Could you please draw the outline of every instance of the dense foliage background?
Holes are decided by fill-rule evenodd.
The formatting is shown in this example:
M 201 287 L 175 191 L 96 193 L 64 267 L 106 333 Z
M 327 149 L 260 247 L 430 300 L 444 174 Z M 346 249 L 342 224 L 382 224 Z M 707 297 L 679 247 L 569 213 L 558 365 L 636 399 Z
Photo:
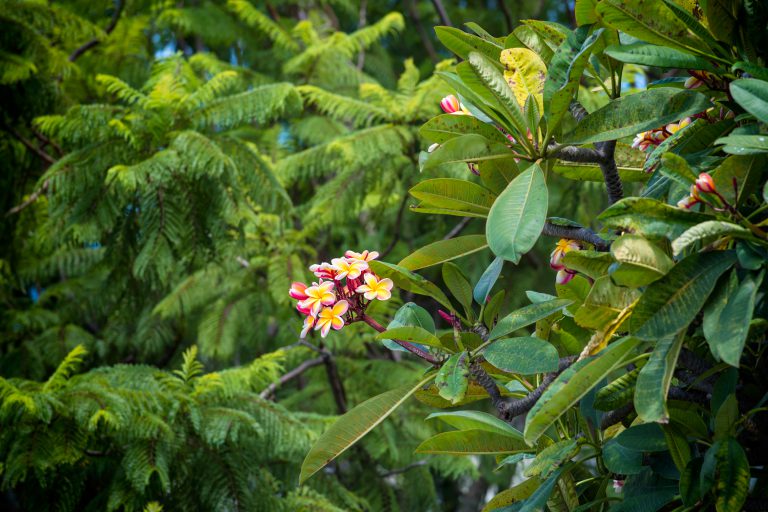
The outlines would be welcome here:
M 768 122 L 767 9 L 761 2 L 728 0 L 465 1 L 65 1 L 9 0 L 0 4 L 0 144 L 2 228 L 0 346 L 0 507 L 11 510 L 478 510 L 763 510 L 765 503 L 764 267 L 766 259 L 765 126 Z M 301 315 L 287 292 L 304 297 L 303 284 L 316 280 L 307 266 L 366 249 L 381 253 L 360 266 L 394 282 L 392 299 L 370 301 L 354 296 L 356 282 L 336 274 L 336 292 L 352 303 L 342 330 L 300 339 Z

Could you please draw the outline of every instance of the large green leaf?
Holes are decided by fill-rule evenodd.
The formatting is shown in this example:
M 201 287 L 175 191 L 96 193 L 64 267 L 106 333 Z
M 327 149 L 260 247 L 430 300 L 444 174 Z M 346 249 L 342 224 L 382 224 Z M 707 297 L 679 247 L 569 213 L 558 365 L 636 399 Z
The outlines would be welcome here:
M 699 312 L 712 291 L 719 276 L 737 260 L 734 251 L 715 251 L 706 253 L 700 253 L 689 256 L 676 265 L 665 277 L 649 285 L 634 310 L 630 323 L 631 332 L 640 339 L 655 340 L 672 335 L 687 326 Z
M 473 35 L 456 28 L 444 26 L 437 26 L 434 33 L 444 46 L 461 58 L 466 60 L 471 52 L 479 52 L 488 57 L 498 63 L 502 49 L 501 45 L 496 44 L 487 40 Z
M 530 497 L 523 502 L 521 507 L 515 508 L 515 512 L 544 512 L 548 501 L 563 471 L 563 468 L 559 468 L 552 473 L 538 488 Z
M 416 270 L 428 267 L 442 263 L 477 252 L 486 248 L 488 244 L 484 235 L 467 235 L 445 240 L 440 240 L 419 249 L 400 261 L 398 265 L 408 270 Z
M 544 113 L 551 131 L 559 124 L 563 116 L 568 110 L 571 101 L 578 89 L 581 76 L 594 46 L 600 39 L 603 29 L 594 30 L 590 35 L 590 26 L 581 27 L 570 34 L 560 46 L 554 55 L 548 67 L 548 74 L 543 88 Z
M 543 172 L 537 164 L 533 164 L 513 180 L 499 196 L 490 211 L 486 225 L 486 238 L 493 253 L 517 264 L 523 255 L 531 249 L 540 236 L 545 223 L 548 204 L 548 194 Z
M 722 221 L 710 220 L 693 226 L 684 232 L 672 242 L 672 248 L 676 256 L 680 254 L 697 243 L 706 245 L 720 238 L 728 236 L 733 238 L 752 239 L 754 238 L 749 229 L 743 227 L 729 222 Z
M 504 262 L 503 258 L 497 257 L 485 270 L 475 286 L 473 290 L 473 298 L 478 304 L 485 305 L 487 297 L 497 280 L 501 272 Z
M 489 512 L 496 511 L 505 512 L 509 510 L 508 505 L 517 504 L 521 501 L 531 496 L 540 486 L 541 482 L 536 478 L 532 478 L 523 481 L 511 488 L 503 490 L 494 496 L 485 506 L 481 512 Z M 516 457 L 521 455 L 513 455 L 509 457 Z
M 415 453 L 443 454 L 466 455 L 474 454 L 478 455 L 491 454 L 501 454 L 523 452 L 527 452 L 531 450 L 522 440 L 504 433 L 497 433 L 482 429 L 471 429 L 440 433 L 424 441 L 415 449 Z
M 600 277 L 607 274 L 610 266 L 615 262 L 611 255 L 607 253 L 588 250 L 578 250 L 576 251 L 570 251 L 564 255 L 562 262 L 568 269 L 579 272 L 593 279 Z
M 707 55 L 705 44 L 689 30 L 685 23 L 676 16 L 663 1 L 656 0 L 601 0 L 597 5 L 596 10 L 603 23 L 644 41 L 662 46 L 680 49 L 690 53 Z
M 541 478 L 546 478 L 556 469 L 576 455 L 579 451 L 580 447 L 576 439 L 564 439 L 547 447 L 538 454 L 535 459 L 524 471 L 524 476 L 538 476 Z
M 674 262 L 663 250 L 653 243 L 639 235 L 627 234 L 614 241 L 611 247 L 611 253 L 616 260 L 622 264 L 611 273 L 613 281 L 621 286 L 638 287 L 644 286 L 661 278 L 674 266 Z
M 633 135 L 646 130 L 657 128 L 666 124 L 703 111 L 711 106 L 709 99 L 704 95 L 693 91 L 670 88 L 655 88 L 619 98 L 590 114 L 579 123 L 574 130 L 564 135 L 563 143 L 576 144 L 612 140 Z
M 665 203 L 649 198 L 629 197 L 619 201 L 602 212 L 597 218 L 608 228 L 619 229 L 650 237 L 667 237 L 674 239 L 690 227 L 705 221 L 712 220 L 711 216 L 674 207 Z
M 755 305 L 756 295 L 763 278 L 762 272 L 759 276 L 749 274 L 739 283 L 735 270 L 730 276 L 725 286 L 721 286 L 710 299 L 704 310 L 703 330 L 711 351 L 715 358 L 735 367 L 739 366 L 741 356 L 749 331 L 749 327 Z
M 574 303 L 569 299 L 553 299 L 546 301 L 528 305 L 507 315 L 499 321 L 489 334 L 488 339 L 493 340 L 500 338 L 517 330 L 532 324 Z
M 412 302 L 408 302 L 399 308 L 386 328 L 390 330 L 398 327 L 413 326 L 422 328 L 430 333 L 434 334 L 436 330 L 434 320 L 428 311 Z M 390 339 L 385 339 L 381 341 L 389 350 L 408 351 Z
M 716 144 L 723 144 L 723 151 L 727 153 L 738 155 L 743 155 L 756 154 L 768 152 L 768 136 L 764 135 L 730 135 L 716 140 Z
M 592 329 L 603 330 L 609 328 L 619 317 L 627 307 L 638 299 L 639 291 L 615 285 L 609 276 L 604 276 L 596 279 L 582 305 L 576 312 L 574 319 L 578 325 Z
M 430 386 L 417 390 L 414 396 L 418 401 L 430 407 L 441 409 L 445 409 L 468 404 L 489 398 L 487 391 L 478 384 L 470 382 L 463 399 L 458 403 L 454 405 L 440 396 L 438 388 L 433 383 Z M 502 396 L 512 396 L 512 393 L 505 388 L 500 388 Z
M 556 371 L 558 367 L 558 353 L 556 348 L 548 342 L 532 337 L 516 337 L 496 340 L 483 350 L 483 355 L 488 362 L 497 368 L 507 372 L 525 375 L 529 375 Z
M 632 44 L 620 46 L 613 45 L 606 48 L 604 53 L 621 62 L 665 68 L 676 68 L 702 70 L 717 73 L 722 71 L 706 59 L 668 47 L 649 44 L 641 42 L 637 42 Z
M 462 135 L 471 134 L 478 134 L 493 142 L 508 143 L 508 141 L 502 132 L 490 124 L 482 122 L 473 116 L 463 115 L 443 114 L 430 119 L 419 130 L 419 134 L 425 139 L 431 142 L 441 144 L 449 140 Z
M 481 162 L 489 160 L 510 160 L 514 162 L 514 155 L 506 144 L 490 140 L 478 134 L 466 134 L 447 140 L 431 153 L 423 163 L 422 170 L 429 170 L 445 164 L 476 162 Z
M 381 261 L 373 261 L 369 263 L 372 270 L 380 277 L 392 279 L 396 286 L 410 292 L 431 297 L 438 302 L 450 310 L 453 310 L 453 306 L 445 294 L 433 283 L 421 276 L 403 267 Z
M 449 262 L 442 265 L 442 272 L 443 280 L 453 296 L 456 298 L 463 307 L 468 318 L 473 316 L 472 303 L 473 299 L 472 292 L 472 287 L 466 277 L 458 266 Z
M 634 397 L 634 405 L 640 419 L 646 422 L 652 422 L 669 423 L 669 414 L 667 410 L 666 399 L 684 338 L 682 334 L 674 336 L 658 340 L 655 348 L 648 362 L 639 372 Z
M 561 373 L 545 391 L 528 414 L 524 432 L 526 442 L 530 445 L 536 441 L 558 418 L 564 414 L 614 369 L 623 362 L 638 345 L 640 340 L 629 337 L 625 337 L 611 344 L 597 355 L 578 362 Z
M 742 510 L 742 506 L 746 499 L 749 489 L 750 475 L 749 462 L 741 445 L 734 438 L 726 438 L 715 442 L 706 452 L 702 466 L 700 476 L 702 493 L 706 493 L 714 484 L 716 499 L 715 505 L 717 512 L 729 512 Z
M 438 412 L 430 414 L 426 420 L 437 418 L 460 430 L 467 430 L 474 429 L 483 430 L 509 436 L 522 441 L 523 439 L 522 433 L 505 421 L 500 419 L 493 415 L 479 411 L 467 410 L 463 411 Z
M 341 417 L 316 441 L 302 463 L 299 480 L 301 484 L 353 445 L 384 420 L 412 394 L 423 385 L 434 378 L 434 373 L 422 378 L 415 386 L 410 385 L 391 390 L 369 399 L 356 406 Z
M 527 48 L 509 48 L 502 51 L 500 60 L 504 68 L 504 78 L 509 85 L 520 107 L 524 106 L 529 96 L 533 97 L 541 110 L 542 106 L 543 89 L 547 71 L 545 63 L 537 53 Z
M 454 405 L 463 400 L 469 384 L 469 377 L 468 356 L 466 352 L 462 352 L 453 355 L 446 361 L 442 365 L 435 378 L 435 385 L 437 386 L 440 396 L 450 402 Z

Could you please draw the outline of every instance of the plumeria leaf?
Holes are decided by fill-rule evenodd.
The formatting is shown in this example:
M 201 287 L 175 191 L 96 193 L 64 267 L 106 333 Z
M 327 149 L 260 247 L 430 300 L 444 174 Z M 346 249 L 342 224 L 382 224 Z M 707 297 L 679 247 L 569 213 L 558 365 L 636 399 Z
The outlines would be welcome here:
M 550 343 L 534 337 L 517 337 L 496 340 L 483 350 L 483 355 L 490 364 L 504 371 L 517 374 L 528 375 L 539 373 L 555 372 L 558 368 L 558 353 L 556 348 Z
M 477 429 L 509 436 L 522 441 L 523 439 L 522 433 L 505 421 L 487 413 L 479 411 L 466 410 L 464 411 L 438 412 L 430 414 L 426 419 L 440 419 L 449 425 L 461 430 Z
M 473 293 L 473 297 L 476 302 L 481 305 L 484 305 L 489 294 L 500 274 L 503 266 L 504 259 L 498 256 L 485 270 L 475 286 Z
M 645 422 L 653 422 L 668 423 L 669 417 L 666 401 L 680 351 L 684 340 L 684 335 L 679 335 L 668 337 L 657 341 L 656 346 L 647 363 L 640 371 L 638 376 L 634 398 L 634 405 L 639 417 Z
M 389 328 L 385 331 L 377 334 L 376 339 L 383 340 L 387 340 L 396 339 L 413 343 L 435 347 L 441 349 L 446 349 L 437 337 L 425 329 L 417 326 L 402 326 L 398 327 Z
M 486 39 L 479 37 L 473 35 L 456 28 L 444 26 L 435 27 L 435 33 L 437 37 L 443 45 L 462 59 L 468 59 L 470 52 L 478 52 L 484 54 L 492 60 L 498 63 L 502 50 L 502 46 Z
M 449 261 L 480 251 L 488 247 L 488 243 L 483 235 L 467 235 L 438 241 L 421 248 L 411 254 L 399 262 L 398 265 L 408 270 L 416 270 L 428 267 Z
M 448 262 L 443 264 L 442 271 L 443 281 L 452 294 L 463 307 L 468 318 L 473 319 L 474 315 L 472 308 L 472 288 L 468 280 L 459 267 L 452 263 Z
M 487 217 L 496 197 L 490 190 L 469 181 L 449 178 L 437 178 L 420 182 L 409 190 L 410 195 L 422 201 L 413 211 L 423 211 L 425 207 L 435 207 L 469 215 L 474 214 L 479 217 Z
M 468 387 L 469 375 L 468 354 L 464 352 L 453 355 L 442 365 L 435 378 L 435 384 L 439 391 L 440 396 L 454 405 L 463 399 Z
M 415 449 L 415 453 L 466 455 L 474 454 L 478 455 L 489 454 L 493 455 L 514 453 L 531 451 L 529 447 L 521 440 L 506 434 L 491 432 L 481 429 L 471 429 L 446 432 L 438 434 L 424 441 Z
M 449 114 L 444 114 L 435 117 L 426 122 L 419 130 L 419 134 L 425 139 L 431 142 L 441 144 L 449 140 L 462 135 L 471 134 L 478 134 L 493 142 L 505 143 L 509 142 L 502 132 L 490 124 L 484 123 L 473 116 Z
M 494 340 L 502 337 L 524 327 L 531 325 L 542 319 L 559 311 L 573 303 L 573 301 L 568 299 L 559 299 L 555 298 L 547 301 L 532 304 L 524 307 L 509 314 L 500 320 L 488 336 L 488 340 Z
M 396 286 L 405 290 L 414 293 L 431 297 L 438 302 L 450 310 L 454 308 L 445 294 L 433 283 L 421 276 L 403 267 L 396 265 L 380 261 L 373 261 L 369 263 L 372 270 L 380 277 L 392 279 Z
M 504 78 L 513 92 L 518 103 L 522 108 L 529 96 L 533 96 L 540 109 L 543 107 L 543 93 L 547 70 L 545 63 L 536 53 L 526 48 L 508 48 L 501 53 L 500 59 L 504 69 Z

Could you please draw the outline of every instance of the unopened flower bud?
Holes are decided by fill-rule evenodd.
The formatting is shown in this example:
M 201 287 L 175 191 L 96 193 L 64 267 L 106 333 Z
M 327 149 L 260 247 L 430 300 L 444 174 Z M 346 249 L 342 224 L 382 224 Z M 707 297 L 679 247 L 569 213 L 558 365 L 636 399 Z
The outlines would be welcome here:
M 452 114 L 457 112 L 461 110 L 461 105 L 458 99 L 455 95 L 448 95 L 441 100 L 440 105 L 443 111 L 447 113 Z
M 699 175 L 695 182 L 695 187 L 699 192 L 706 193 L 713 193 L 716 189 L 715 184 L 711 176 L 708 173 L 704 172 L 699 174 Z

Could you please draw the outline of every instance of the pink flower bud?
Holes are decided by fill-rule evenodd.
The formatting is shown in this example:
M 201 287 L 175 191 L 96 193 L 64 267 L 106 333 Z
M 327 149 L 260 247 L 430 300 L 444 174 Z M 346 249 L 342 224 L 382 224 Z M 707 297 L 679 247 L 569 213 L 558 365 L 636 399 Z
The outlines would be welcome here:
M 294 299 L 299 300 L 304 300 L 308 297 L 305 292 L 307 285 L 303 283 L 299 282 L 293 282 L 289 291 L 289 296 Z
M 454 321 L 452 316 L 446 312 L 440 309 L 438 309 L 438 315 L 444 320 L 452 325 Z
M 480 175 L 479 167 L 476 163 L 472 162 L 468 162 L 467 164 L 470 171 L 474 174 L 478 176 Z
M 457 112 L 461 110 L 461 106 L 458 98 L 454 95 L 448 95 L 441 100 L 440 105 L 443 111 L 447 113 L 452 114 Z
M 712 193 L 716 190 L 714 181 L 708 173 L 704 172 L 699 174 L 698 178 L 695 182 L 695 186 L 698 191 L 704 193 Z
M 576 273 L 568 270 L 564 269 L 558 271 L 556 277 L 556 284 L 560 285 L 564 285 L 571 281 L 575 277 Z

